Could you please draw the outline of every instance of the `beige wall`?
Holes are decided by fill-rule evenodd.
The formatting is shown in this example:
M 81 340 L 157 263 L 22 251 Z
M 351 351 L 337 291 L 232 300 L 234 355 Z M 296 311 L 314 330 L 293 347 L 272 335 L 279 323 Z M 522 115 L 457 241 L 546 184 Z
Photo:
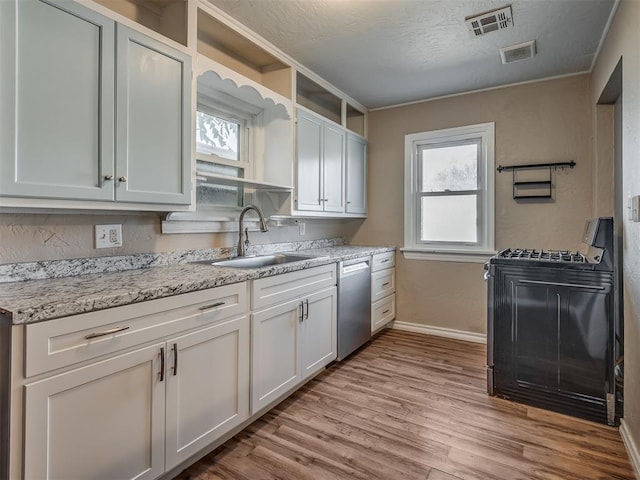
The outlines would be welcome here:
M 577 165 L 574 169 L 556 172 L 554 202 L 518 203 L 512 199 L 512 176 L 510 172 L 496 173 L 496 248 L 516 247 L 577 249 L 586 218 L 592 214 L 592 111 L 590 97 L 590 75 L 571 77 L 499 89 L 371 112 L 369 119 L 370 204 L 369 217 L 359 229 L 352 234 L 352 243 L 403 245 L 403 154 L 405 134 L 487 122 L 496 122 L 496 165 L 506 165 L 576 160 Z M 397 273 L 398 320 L 408 322 L 479 333 L 486 332 L 486 292 L 482 264 L 405 260 L 399 253 Z
M 595 105 L 594 110 L 594 163 L 593 176 L 593 193 L 592 204 L 593 216 L 614 216 L 614 107 L 611 105 Z
M 596 102 L 619 60 L 622 56 L 623 87 L 622 98 L 622 144 L 623 174 L 622 197 L 625 203 L 629 195 L 640 195 L 640 55 L 637 50 L 640 45 L 640 0 L 622 0 L 593 73 L 592 103 Z M 623 227 L 624 294 L 625 298 L 624 321 L 625 349 L 625 363 L 624 420 L 636 446 L 640 446 L 640 223 L 631 222 L 625 217 Z
M 205 248 L 213 248 L 235 246 L 237 241 L 237 233 L 219 234 L 161 234 L 161 214 L 121 214 L 115 215 L 53 214 L 49 215 L 31 214 L 0 214 L 0 264 L 6 263 L 128 254 L 166 252 Z M 343 237 L 344 224 L 338 221 L 324 220 L 306 220 L 306 236 L 299 236 L 297 226 L 287 227 L 271 227 L 268 233 L 249 232 L 251 242 L 256 244 L 311 240 L 315 239 Z M 123 246 L 118 248 L 94 249 L 94 228 L 95 224 L 122 224 L 123 238 Z

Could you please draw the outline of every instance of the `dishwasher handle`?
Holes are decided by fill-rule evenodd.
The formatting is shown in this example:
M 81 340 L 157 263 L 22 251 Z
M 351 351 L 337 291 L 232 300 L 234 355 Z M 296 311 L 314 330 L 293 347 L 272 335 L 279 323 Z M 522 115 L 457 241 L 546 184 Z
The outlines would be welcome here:
M 353 275 L 365 272 L 370 270 L 369 260 L 363 260 L 356 263 L 352 263 L 346 264 L 343 262 L 341 262 L 340 267 L 340 277 L 344 277 Z

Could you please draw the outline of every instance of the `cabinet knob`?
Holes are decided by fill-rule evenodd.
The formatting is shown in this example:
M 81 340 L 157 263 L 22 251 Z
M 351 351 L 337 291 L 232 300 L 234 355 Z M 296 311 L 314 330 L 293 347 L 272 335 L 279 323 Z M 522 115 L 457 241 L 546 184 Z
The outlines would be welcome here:
M 127 179 L 125 176 L 122 176 L 118 178 L 119 182 L 124 183 L 128 180 Z
M 105 181 L 109 181 L 113 180 L 114 176 L 110 174 L 106 175 L 105 174 L 104 179 Z

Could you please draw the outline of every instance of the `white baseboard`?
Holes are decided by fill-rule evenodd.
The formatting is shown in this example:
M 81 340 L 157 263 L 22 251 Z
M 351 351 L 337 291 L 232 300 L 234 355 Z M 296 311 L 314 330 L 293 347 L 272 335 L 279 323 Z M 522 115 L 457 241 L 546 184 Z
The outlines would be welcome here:
M 626 423 L 624 419 L 621 420 L 620 432 L 622 439 L 630 459 L 631 464 L 633 468 L 636 478 L 640 480 L 640 451 L 628 428 Z
M 478 333 L 432 326 L 406 322 L 394 321 L 392 328 L 395 329 L 426 334 L 478 343 L 486 343 L 486 335 Z

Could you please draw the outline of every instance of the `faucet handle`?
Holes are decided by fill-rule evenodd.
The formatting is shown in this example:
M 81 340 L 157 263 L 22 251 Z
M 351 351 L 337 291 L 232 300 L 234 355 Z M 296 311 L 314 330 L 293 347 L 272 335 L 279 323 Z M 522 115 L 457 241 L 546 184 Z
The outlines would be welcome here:
M 245 238 L 244 243 L 245 247 L 248 247 L 250 243 L 248 235 L 248 227 L 246 227 L 245 230 L 244 235 L 245 233 Z

